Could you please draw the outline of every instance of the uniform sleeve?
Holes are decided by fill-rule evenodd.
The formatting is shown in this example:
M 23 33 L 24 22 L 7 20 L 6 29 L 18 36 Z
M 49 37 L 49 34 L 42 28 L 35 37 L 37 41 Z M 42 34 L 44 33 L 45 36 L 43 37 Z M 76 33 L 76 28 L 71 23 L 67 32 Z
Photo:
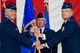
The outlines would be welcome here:
M 1 46 L 1 34 L 0 36 L 0 48 Z M 0 24 L 0 35 L 1 33 L 1 22 Z
M 55 34 L 55 31 L 51 30 L 47 30 L 49 31 L 46 33 L 45 32 L 46 39 L 47 41 L 53 38 Z
M 33 37 L 32 36 L 29 31 L 25 32 L 21 33 L 21 35 L 23 35 L 27 38 L 29 39 Z
M 57 31 L 57 33 L 51 40 L 47 42 L 48 47 L 50 48 L 56 45 L 66 39 L 70 37 L 76 32 L 78 27 L 77 26 L 74 22 L 72 22 L 66 25 L 64 30 L 62 32 L 60 29 L 59 34 Z M 61 31 L 61 32 L 60 33 L 60 31 Z
M 1 22 L 0 24 L 0 33 L 1 31 Z
M 11 24 L 7 23 L 5 23 L 4 27 L 5 25 L 4 30 L 4 32 L 8 34 L 8 36 L 9 36 L 16 41 L 23 45 L 28 47 L 32 47 L 33 43 L 30 39 L 27 38 L 23 35 L 21 35 L 18 29 L 18 28 Z M 27 34 L 26 33 L 26 35 L 27 35 Z

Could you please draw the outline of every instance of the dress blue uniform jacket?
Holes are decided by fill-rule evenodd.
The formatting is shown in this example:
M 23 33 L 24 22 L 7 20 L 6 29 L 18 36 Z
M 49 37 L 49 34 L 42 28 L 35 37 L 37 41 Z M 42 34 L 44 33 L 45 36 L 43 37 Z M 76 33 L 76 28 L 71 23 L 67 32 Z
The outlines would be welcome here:
M 1 38 L 1 48 L 0 53 L 20 53 L 20 45 L 24 45 L 23 46 L 31 48 L 33 44 L 33 43 L 30 39 L 26 38 L 26 36 L 25 35 L 21 35 L 19 32 L 18 28 L 17 27 L 11 20 L 6 17 L 5 18 L 2 22 L 1 25 L 1 30 L 0 34 Z
M 41 43 L 42 44 L 47 42 L 51 39 L 52 39 L 53 36 L 54 38 L 55 32 L 53 30 L 45 28 L 43 32 L 44 35 L 45 33 L 46 39 L 47 40 L 43 40 L 42 38 L 39 39 Z M 57 53 L 57 45 L 51 48 L 52 49 L 45 48 L 41 50 L 41 53 Z
M 71 16 L 67 21 L 66 23 L 64 22 L 61 28 L 52 39 L 48 42 L 47 43 L 47 44 L 49 47 L 50 48 L 56 45 L 61 42 L 62 44 L 62 53 L 80 53 L 80 36 L 79 29 L 80 31 L 79 26 L 73 16 Z
M 0 36 L 0 52 L 1 50 L 1 34 Z M 1 31 L 1 22 L 0 24 L 0 33 Z

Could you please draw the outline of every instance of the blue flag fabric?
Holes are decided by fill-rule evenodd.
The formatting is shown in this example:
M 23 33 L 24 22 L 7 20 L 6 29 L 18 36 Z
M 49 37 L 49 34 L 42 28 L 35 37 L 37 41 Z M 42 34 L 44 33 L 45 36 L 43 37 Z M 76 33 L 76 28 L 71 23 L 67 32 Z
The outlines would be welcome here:
M 49 21 L 49 14 L 47 6 L 45 6 L 45 13 L 46 23 L 46 27 L 49 28 L 50 28 Z
M 32 0 L 25 0 L 25 3 L 24 14 L 22 27 L 23 28 L 26 26 L 27 26 L 26 29 L 27 30 L 31 30 L 29 29 L 33 26 L 29 23 L 31 22 L 35 19 L 34 8 L 32 2 Z M 34 53 L 34 51 L 35 47 L 30 48 L 32 49 L 28 48 L 27 48 L 23 46 L 21 46 L 21 53 Z M 35 37 L 34 35 L 31 39 L 33 42 L 37 39 Z M 24 28 L 23 30 L 22 28 L 22 34 L 24 32 Z
M 2 11 L 2 16 L 1 21 L 3 21 L 5 17 L 5 12 L 6 6 L 3 2 Z

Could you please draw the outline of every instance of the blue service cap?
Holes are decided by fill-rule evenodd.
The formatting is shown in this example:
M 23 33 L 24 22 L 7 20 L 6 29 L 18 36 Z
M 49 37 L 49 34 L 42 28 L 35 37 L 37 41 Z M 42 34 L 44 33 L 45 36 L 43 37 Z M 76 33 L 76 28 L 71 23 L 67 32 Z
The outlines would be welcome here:
M 64 2 L 62 8 L 62 9 L 71 8 L 72 10 L 72 4 L 67 2 Z
M 39 11 L 37 18 L 44 18 L 43 14 L 40 12 Z
M 6 5 L 6 9 L 9 9 L 16 10 L 16 4 L 11 2 Z

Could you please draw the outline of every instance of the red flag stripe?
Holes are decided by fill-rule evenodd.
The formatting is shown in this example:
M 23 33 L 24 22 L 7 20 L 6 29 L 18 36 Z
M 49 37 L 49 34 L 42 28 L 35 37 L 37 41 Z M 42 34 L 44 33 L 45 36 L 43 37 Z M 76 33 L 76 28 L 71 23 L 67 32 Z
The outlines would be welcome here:
M 33 0 L 33 4 L 35 9 L 35 13 L 37 16 L 38 12 L 42 12 L 44 15 L 44 0 Z
M 0 1 L 0 23 L 1 21 L 1 0 Z

